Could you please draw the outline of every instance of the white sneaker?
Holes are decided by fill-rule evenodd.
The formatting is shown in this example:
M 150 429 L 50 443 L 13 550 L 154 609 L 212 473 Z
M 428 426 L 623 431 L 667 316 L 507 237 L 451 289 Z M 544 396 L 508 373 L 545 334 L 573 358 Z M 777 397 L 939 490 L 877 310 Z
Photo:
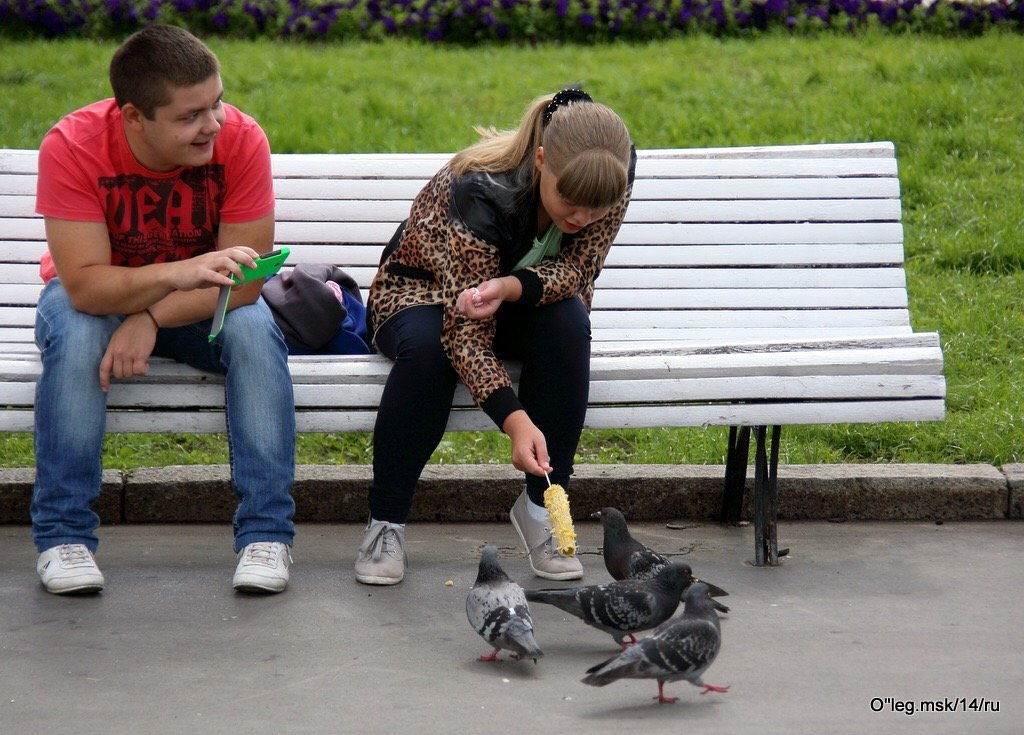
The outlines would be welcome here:
M 42 583 L 47 591 L 56 594 L 92 593 L 102 590 L 105 580 L 88 548 L 82 544 L 65 544 L 47 549 L 39 555 L 36 569 Z
M 281 542 L 255 542 L 244 547 L 239 555 L 239 561 L 233 579 L 233 586 L 236 591 L 276 593 L 281 592 L 286 588 L 289 580 L 289 568 L 292 561 L 288 546 Z

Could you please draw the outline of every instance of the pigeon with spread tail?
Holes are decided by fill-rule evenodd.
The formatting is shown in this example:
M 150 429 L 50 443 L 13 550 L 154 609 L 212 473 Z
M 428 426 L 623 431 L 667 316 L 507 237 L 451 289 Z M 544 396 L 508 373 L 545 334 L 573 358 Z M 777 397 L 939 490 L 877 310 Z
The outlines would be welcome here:
M 687 590 L 683 615 L 663 623 L 655 632 L 619 654 L 589 669 L 582 681 L 587 685 L 604 686 L 623 678 L 656 679 L 658 683 L 658 695 L 656 699 L 661 703 L 674 703 L 678 698 L 665 696 L 663 686 L 669 682 L 684 680 L 703 689 L 701 693 L 728 691 L 728 686 L 706 684 L 701 678 L 718 655 L 721 645 L 721 631 L 718 617 L 713 607 L 706 583 L 696 582 Z

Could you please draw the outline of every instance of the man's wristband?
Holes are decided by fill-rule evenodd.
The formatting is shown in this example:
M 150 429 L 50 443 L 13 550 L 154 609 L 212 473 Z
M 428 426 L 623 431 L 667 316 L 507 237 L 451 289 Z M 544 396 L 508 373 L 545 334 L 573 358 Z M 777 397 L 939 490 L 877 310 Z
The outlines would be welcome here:
M 149 307 L 146 307 L 144 310 L 148 315 L 157 329 L 161 328 L 159 323 Z

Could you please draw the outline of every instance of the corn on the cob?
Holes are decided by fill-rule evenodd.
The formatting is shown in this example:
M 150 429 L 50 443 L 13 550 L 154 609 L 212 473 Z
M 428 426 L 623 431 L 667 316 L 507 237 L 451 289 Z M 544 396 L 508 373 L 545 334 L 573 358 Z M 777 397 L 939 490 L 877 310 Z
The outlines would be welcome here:
M 567 494 L 562 486 L 555 484 L 548 487 L 544 494 L 544 504 L 549 514 L 552 525 L 552 535 L 554 539 L 559 553 L 566 556 L 573 556 L 576 551 L 576 534 L 573 526 Z

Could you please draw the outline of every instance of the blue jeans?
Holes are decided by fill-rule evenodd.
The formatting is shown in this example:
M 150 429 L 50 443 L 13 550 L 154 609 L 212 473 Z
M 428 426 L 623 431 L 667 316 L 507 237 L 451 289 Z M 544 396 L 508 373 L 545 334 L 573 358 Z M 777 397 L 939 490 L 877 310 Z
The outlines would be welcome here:
M 291 544 L 294 536 L 292 487 L 295 461 L 295 423 L 293 389 L 287 362 L 287 346 L 263 299 L 227 313 L 223 330 L 213 344 L 208 341 L 210 321 L 177 328 L 160 328 L 153 356 L 169 357 L 199 369 L 224 375 L 229 454 L 233 489 L 239 502 L 234 519 L 234 550 L 256 541 L 277 541 Z M 99 518 L 90 508 L 100 491 L 102 446 L 106 427 L 106 393 L 100 389 L 99 366 L 112 334 L 124 319 L 120 316 L 94 316 L 76 310 L 57 278 L 43 289 L 36 314 L 35 338 L 42 355 L 43 370 L 37 383 L 35 402 L 35 445 L 36 479 L 31 510 L 33 539 L 39 552 L 60 544 L 81 543 L 96 552 Z

